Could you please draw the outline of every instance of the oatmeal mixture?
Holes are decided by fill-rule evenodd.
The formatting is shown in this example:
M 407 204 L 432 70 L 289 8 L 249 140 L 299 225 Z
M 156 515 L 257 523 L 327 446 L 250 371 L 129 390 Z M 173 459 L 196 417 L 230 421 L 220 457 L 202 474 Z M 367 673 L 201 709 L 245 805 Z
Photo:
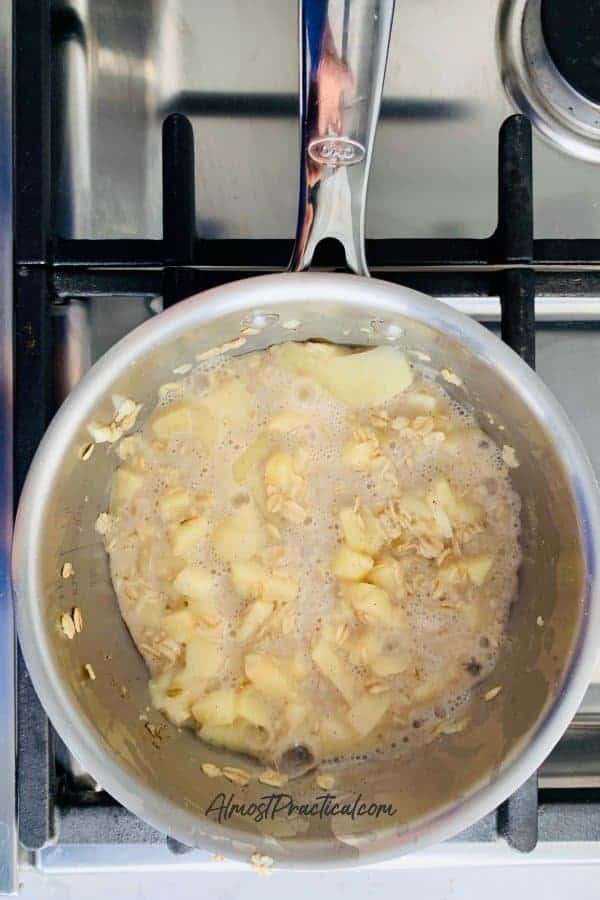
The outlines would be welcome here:
M 515 598 L 519 560 L 519 505 L 502 452 L 423 369 L 391 346 L 359 351 L 320 343 L 288 343 L 232 359 L 212 359 L 161 390 L 158 404 L 141 431 L 121 438 L 115 448 L 122 461 L 114 476 L 109 510 L 97 523 L 104 536 L 122 614 L 149 669 L 152 702 L 178 726 L 192 726 L 209 743 L 242 751 L 282 768 L 291 760 L 310 762 L 372 752 L 390 753 L 460 727 L 460 708 L 472 687 L 490 673 L 496 662 L 510 603 Z

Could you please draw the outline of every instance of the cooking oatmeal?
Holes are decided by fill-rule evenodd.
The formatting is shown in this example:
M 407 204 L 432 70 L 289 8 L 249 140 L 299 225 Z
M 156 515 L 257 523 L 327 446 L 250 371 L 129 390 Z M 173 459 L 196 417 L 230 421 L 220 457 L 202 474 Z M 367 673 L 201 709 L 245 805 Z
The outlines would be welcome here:
M 511 460 L 422 368 L 391 346 L 359 351 L 320 343 L 289 343 L 230 359 L 211 358 L 161 390 L 158 404 L 140 431 L 121 437 L 115 447 L 121 461 L 113 480 L 109 512 L 99 518 L 122 614 L 149 669 L 152 703 L 178 726 L 191 725 L 205 741 L 250 754 L 282 770 L 358 753 L 390 753 L 468 724 L 459 711 L 473 686 L 490 674 L 496 662 L 511 601 L 515 598 L 519 561 L 519 500 L 508 477 Z

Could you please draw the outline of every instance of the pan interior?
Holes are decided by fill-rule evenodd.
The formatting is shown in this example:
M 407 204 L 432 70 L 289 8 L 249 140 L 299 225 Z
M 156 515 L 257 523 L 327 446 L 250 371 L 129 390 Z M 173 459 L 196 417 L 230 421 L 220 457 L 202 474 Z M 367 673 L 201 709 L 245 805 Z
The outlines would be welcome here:
M 219 835 L 228 834 L 242 847 L 270 846 L 265 852 L 278 859 L 344 861 L 389 841 L 412 840 L 416 830 L 487 782 L 514 757 L 554 701 L 572 656 L 583 613 L 584 582 L 580 526 L 571 486 L 547 425 L 493 365 L 454 336 L 407 314 L 379 315 L 371 308 L 328 302 L 272 303 L 266 312 L 227 311 L 175 337 L 121 370 L 101 399 L 90 399 L 84 417 L 66 419 L 54 459 L 53 487 L 43 508 L 35 575 L 44 654 L 51 681 L 60 682 L 69 697 L 64 716 L 101 746 L 112 780 L 124 771 L 163 802 L 171 821 L 155 823 L 188 843 L 219 845 Z M 259 770 L 249 759 L 205 745 L 189 732 L 177 729 L 149 706 L 146 669 L 120 616 L 110 580 L 107 557 L 93 523 L 107 505 L 107 485 L 117 457 L 104 445 L 97 445 L 89 461 L 80 461 L 79 450 L 89 439 L 84 423 L 112 418 L 111 392 L 132 397 L 151 410 L 160 384 L 173 379 L 172 370 L 207 349 L 238 337 L 245 326 L 245 344 L 229 352 L 243 353 L 286 340 L 316 339 L 356 345 L 396 344 L 428 355 L 435 370 L 447 367 L 459 376 L 463 387 L 443 385 L 463 404 L 473 409 L 483 429 L 498 443 L 513 446 L 521 466 L 514 470 L 514 483 L 522 499 L 523 560 L 518 598 L 510 617 L 508 639 L 496 672 L 476 690 L 467 712 L 470 726 L 459 734 L 442 736 L 416 757 L 393 764 L 365 763 L 339 773 L 332 791 L 338 802 L 353 803 L 359 793 L 371 813 L 326 815 L 291 814 L 283 799 L 280 815 L 248 814 L 249 805 L 284 790 L 296 804 L 315 803 L 323 793 L 310 774 L 281 789 L 269 788 L 253 779 L 246 788 L 201 774 L 202 762 Z M 82 610 L 85 626 L 75 640 L 66 640 L 57 625 L 61 613 L 76 605 Z M 226 818 L 217 812 L 230 798 L 247 808 Z M 483 703 L 480 696 L 497 683 L 504 689 L 492 703 Z M 75 575 L 63 580 L 58 575 L 65 560 L 72 563 Z M 95 681 L 85 676 L 84 665 L 93 666 Z M 143 814 L 143 806 L 132 795 L 130 803 Z M 378 803 L 386 810 L 375 814 Z

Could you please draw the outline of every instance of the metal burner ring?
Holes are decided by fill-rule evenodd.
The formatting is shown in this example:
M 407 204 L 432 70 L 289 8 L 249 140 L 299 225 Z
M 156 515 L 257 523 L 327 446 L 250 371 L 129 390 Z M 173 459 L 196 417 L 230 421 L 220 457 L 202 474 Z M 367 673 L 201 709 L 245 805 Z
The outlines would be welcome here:
M 600 106 L 576 91 L 562 75 L 551 58 L 543 35 L 541 15 L 541 0 L 504 0 L 500 8 L 498 23 L 498 51 L 503 82 L 506 92 L 518 110 L 526 114 L 542 136 L 565 153 L 591 162 L 600 163 Z

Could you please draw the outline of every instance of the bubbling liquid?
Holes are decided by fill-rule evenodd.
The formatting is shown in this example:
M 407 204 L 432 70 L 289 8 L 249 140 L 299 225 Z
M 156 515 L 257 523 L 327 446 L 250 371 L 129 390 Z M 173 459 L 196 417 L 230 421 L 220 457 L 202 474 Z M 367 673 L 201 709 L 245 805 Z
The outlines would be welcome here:
M 141 431 L 122 440 L 116 450 L 123 461 L 114 477 L 106 545 L 121 613 L 149 668 L 152 703 L 177 725 L 191 726 L 207 742 L 241 751 L 283 768 L 292 756 L 310 765 L 323 759 L 363 758 L 365 754 L 395 754 L 427 741 L 456 721 L 472 687 L 490 674 L 496 663 L 517 584 L 520 504 L 499 448 L 424 370 L 391 348 L 362 352 L 318 344 L 286 344 L 233 359 L 208 361 L 184 378 L 158 404 Z M 398 389 L 377 375 L 382 365 L 398 380 Z

